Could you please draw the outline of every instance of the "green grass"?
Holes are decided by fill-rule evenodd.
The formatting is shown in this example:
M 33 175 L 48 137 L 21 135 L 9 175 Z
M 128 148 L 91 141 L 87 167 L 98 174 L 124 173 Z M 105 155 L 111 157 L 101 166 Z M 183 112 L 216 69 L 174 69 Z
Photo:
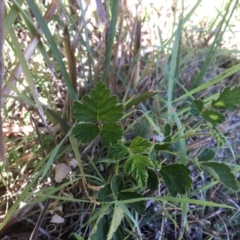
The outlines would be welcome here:
M 231 39 L 236 39 L 239 8 L 239 2 L 225 1 L 223 5 L 218 4 L 216 14 L 201 19 L 202 10 L 200 1 L 188 7 L 188 1 L 177 1 L 175 6 L 140 3 L 137 18 L 134 11 L 116 1 L 106 1 L 105 15 L 92 4 L 87 7 L 85 1 L 78 1 L 75 6 L 68 6 L 66 2 L 56 0 L 45 6 L 41 3 L 14 0 L 6 5 L 6 17 L 4 22 L 5 38 L 4 52 L 5 64 L 5 80 L 3 88 L 3 111 L 7 158 L 10 168 L 6 170 L 1 166 L 1 211 L 0 238 L 10 233 L 16 226 L 19 230 L 17 234 L 24 232 L 28 233 L 28 239 L 36 239 L 38 233 L 41 239 L 56 238 L 85 239 L 106 239 L 114 235 L 116 239 L 237 239 L 239 234 L 238 208 L 238 193 L 226 187 L 203 168 L 197 158 L 203 149 L 210 148 L 216 153 L 215 158 L 219 163 L 225 163 L 238 175 L 239 153 L 239 112 L 221 111 L 226 117 L 226 122 L 215 127 L 201 118 L 191 115 L 191 102 L 196 99 L 202 99 L 207 109 L 211 107 L 211 101 L 217 99 L 224 88 L 239 85 L 238 74 L 240 67 L 237 47 Z M 108 147 L 104 147 L 98 140 L 85 144 L 75 138 L 74 132 L 76 123 L 72 121 L 72 100 L 81 99 L 93 89 L 101 79 L 126 109 L 119 122 L 124 131 L 124 135 L 133 134 L 146 138 L 151 144 L 150 150 L 144 153 L 151 159 L 158 183 L 158 187 L 151 191 L 141 188 L 133 176 L 124 172 L 126 156 L 118 162 L 108 156 Z M 163 168 L 177 162 L 189 168 L 193 183 L 186 193 L 182 193 L 172 196 L 160 172 Z M 117 187 L 112 183 L 115 175 L 122 177 L 124 185 L 123 191 L 129 194 L 128 199 L 121 199 L 111 192 L 110 199 L 99 200 L 99 194 L 107 190 L 107 184 Z M 76 57 L 77 77 L 72 77 L 73 64 L 66 55 L 63 32 L 67 25 L 72 46 L 67 52 Z M 170 127 L 171 145 L 167 150 L 159 151 L 153 150 L 157 142 L 154 136 L 165 137 L 166 125 Z M 61 182 L 55 182 L 56 167 L 61 163 L 72 166 L 68 172 L 66 167 L 61 174 L 65 176 Z M 57 223 L 54 231 L 50 231 L 48 227 L 54 219 L 53 214 L 65 223 Z M 211 138 L 206 142 L 200 144 L 194 148 L 188 148 L 205 137 Z M 123 139 L 119 141 L 131 150 L 131 144 Z M 49 18 L 43 17 L 47 9 L 51 9 Z M 105 22 L 100 23 L 96 18 L 99 14 Z M 136 30 L 141 19 L 141 31 Z M 31 131 L 27 132 L 23 130 L 27 125 Z M 23 227 L 27 220 L 29 224 L 27 228 Z M 20 37 L 20 32 L 29 37 Z M 30 51 L 24 54 L 27 45 Z M 17 126 L 16 131 L 11 130 L 13 126 Z M 73 89 L 76 83 L 79 89 Z M 138 213 L 144 210 L 146 214 Z

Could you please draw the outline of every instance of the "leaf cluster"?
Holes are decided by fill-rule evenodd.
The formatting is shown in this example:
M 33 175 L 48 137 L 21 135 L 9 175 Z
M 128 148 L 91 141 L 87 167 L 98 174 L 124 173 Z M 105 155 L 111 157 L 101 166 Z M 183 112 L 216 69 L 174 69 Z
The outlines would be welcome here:
M 146 188 L 148 179 L 148 169 L 153 169 L 153 164 L 151 160 L 148 155 L 149 155 L 149 151 L 151 146 L 151 143 L 147 140 L 141 137 L 136 137 L 131 143 L 129 147 L 126 147 L 126 146 L 122 144 L 118 144 L 111 146 L 108 153 L 108 157 L 117 161 L 119 161 L 123 159 L 127 159 L 126 160 L 124 164 L 124 172 L 129 175 L 133 177 L 141 188 L 144 189 Z
M 118 122 L 123 115 L 124 108 L 122 104 L 118 104 L 118 100 L 116 96 L 112 96 L 110 91 L 101 81 L 97 83 L 95 88 L 91 91 L 89 95 L 85 95 L 81 101 L 75 101 L 73 105 L 73 116 L 77 123 L 73 130 L 73 135 L 84 143 L 88 143 L 90 142 L 99 136 L 102 143 L 105 146 L 116 143 L 122 138 L 123 132 L 122 128 Z
M 170 125 L 166 124 L 164 128 L 164 140 L 154 145 L 145 138 L 137 136 L 128 146 L 125 141 L 120 141 L 123 136 L 123 132 L 120 121 L 123 116 L 124 106 L 118 103 L 116 96 L 112 96 L 110 90 L 100 81 L 89 95 L 83 97 L 82 102 L 76 101 L 73 106 L 73 115 L 78 124 L 73 129 L 73 134 L 84 143 L 88 143 L 99 136 L 101 141 L 104 146 L 108 146 L 108 158 L 116 162 L 115 171 L 118 177 L 119 172 L 124 176 L 132 178 L 140 189 L 144 190 L 152 186 L 152 190 L 158 187 L 159 180 L 154 170 L 154 160 L 150 157 L 153 152 L 171 152 L 174 144 Z M 225 109 L 235 110 L 239 101 L 240 87 L 231 88 L 225 88 L 217 100 L 212 101 L 211 108 L 204 106 L 203 100 L 194 100 L 192 104 L 190 113 L 194 116 L 201 116 L 207 121 L 214 125 L 223 122 L 225 119 L 223 115 L 216 110 Z M 159 172 L 165 185 L 173 197 L 179 194 L 185 194 L 191 188 L 192 182 L 190 175 L 190 170 L 184 164 L 176 163 L 161 166 Z M 198 156 L 198 165 L 206 170 L 225 186 L 236 191 L 238 187 L 236 179 L 231 170 L 226 164 L 213 161 L 214 153 L 212 150 L 206 149 Z M 99 200 L 103 202 L 113 200 L 113 195 L 119 199 L 127 193 L 120 193 L 123 188 L 123 182 L 117 177 L 113 177 L 110 184 L 106 185 L 99 193 Z
M 223 123 L 225 121 L 225 117 L 221 112 L 220 114 L 219 110 L 223 110 L 234 111 L 239 106 L 240 102 L 240 86 L 237 86 L 232 88 L 228 87 L 224 88 L 224 90 L 222 91 L 217 99 L 212 101 L 210 107 L 205 107 L 204 105 L 204 101 L 200 100 L 194 100 L 191 105 L 191 112 L 190 110 L 191 115 L 196 116 L 201 116 L 208 122 L 215 126 L 215 125 Z

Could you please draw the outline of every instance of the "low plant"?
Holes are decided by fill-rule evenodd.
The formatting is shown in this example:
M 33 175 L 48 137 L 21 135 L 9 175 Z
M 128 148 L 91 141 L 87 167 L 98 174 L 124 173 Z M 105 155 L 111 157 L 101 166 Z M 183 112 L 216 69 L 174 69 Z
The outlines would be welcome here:
M 211 206 L 221 206 L 221 204 L 205 201 L 198 201 L 187 195 L 193 184 L 190 174 L 190 166 L 207 173 L 213 176 L 217 181 L 233 191 L 238 191 L 239 187 L 235 176 L 233 172 L 233 166 L 214 160 L 215 151 L 208 148 L 204 149 L 196 154 L 192 159 L 187 159 L 182 163 L 180 157 L 180 141 L 187 142 L 188 138 L 195 136 L 209 135 L 215 138 L 220 146 L 224 143 L 225 139 L 218 129 L 218 124 L 224 123 L 225 117 L 220 111 L 224 110 L 235 111 L 240 102 L 240 87 L 226 88 L 214 99 L 204 102 L 204 100 L 194 100 L 190 103 L 185 115 L 189 117 L 186 124 L 182 126 L 183 135 L 179 135 L 179 131 L 174 132 L 171 125 L 167 123 L 162 128 L 157 130 L 153 123 L 149 122 L 153 130 L 150 138 L 138 135 L 136 130 L 131 140 L 126 139 L 127 133 L 123 127 L 126 120 L 130 112 L 125 110 L 126 104 L 120 104 L 116 96 L 111 96 L 110 90 L 100 81 L 89 95 L 84 96 L 81 102 L 77 101 L 73 103 L 73 113 L 76 123 L 72 130 L 73 135 L 82 143 L 89 144 L 98 138 L 106 152 L 105 163 L 106 163 L 105 170 L 107 173 L 104 179 L 105 185 L 98 191 L 97 200 L 101 205 L 100 209 L 92 216 L 97 216 L 95 226 L 92 230 L 90 235 L 90 239 L 104 239 L 104 235 L 109 239 L 120 239 L 126 236 L 126 232 L 124 228 L 131 226 L 136 229 L 140 237 L 142 235 L 138 225 L 137 215 L 146 215 L 146 202 L 149 195 L 151 200 L 180 202 L 184 203 L 196 203 Z M 151 195 L 157 190 L 160 185 L 168 191 L 172 197 L 163 197 Z M 169 163 L 166 159 L 173 159 L 173 163 Z M 158 137 L 162 137 L 162 141 L 157 141 Z M 146 114 L 142 116 L 148 119 Z M 131 104 L 127 107 L 132 108 Z M 136 102 L 132 98 L 132 102 Z
M 69 5 L 60 0 L 44 1 L 15 0 L 6 2 L 6 17 L 4 21 L 4 36 L 5 80 L 2 93 L 5 135 L 9 170 L 0 167 L 2 220 L 0 224 L 0 237 L 6 237 L 9 232 L 26 234 L 28 239 L 67 239 L 193 239 L 216 238 L 233 239 L 237 236 L 239 227 L 238 186 L 236 176 L 239 169 L 238 137 L 233 138 L 239 120 L 237 112 L 240 89 L 237 85 L 240 67 L 238 58 L 229 59 L 238 54 L 237 50 L 223 49 L 222 37 L 227 33 L 234 33 L 234 13 L 238 18 L 238 1 L 225 1 L 223 11 L 219 3 L 215 16 L 201 22 L 196 16 L 202 1 L 198 0 L 186 8 L 185 1 L 177 1 L 152 4 L 144 0 L 134 4 L 134 10 L 130 9 L 133 1 L 95 1 L 68 1 Z M 220 152 L 228 153 L 221 159 Z M 230 137 L 226 128 L 232 130 Z

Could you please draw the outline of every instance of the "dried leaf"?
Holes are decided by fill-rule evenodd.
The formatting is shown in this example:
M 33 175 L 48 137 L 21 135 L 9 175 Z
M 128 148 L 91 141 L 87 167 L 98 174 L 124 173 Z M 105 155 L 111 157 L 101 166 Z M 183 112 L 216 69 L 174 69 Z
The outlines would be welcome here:
M 70 193 L 63 192 L 63 196 L 73 199 L 74 198 L 73 194 L 69 192 Z
M 71 169 L 68 165 L 64 163 L 62 163 L 58 164 L 55 168 L 55 181 L 59 183 L 63 182 L 62 181 L 68 174 L 71 170 Z
M 56 202 L 54 202 L 50 204 L 48 208 L 48 212 L 52 215 L 57 212 L 60 213 L 62 213 L 62 206 L 60 205 L 61 206 L 56 206 Z
M 78 165 L 78 163 L 76 159 L 72 158 L 68 163 L 69 163 L 69 167 L 70 165 L 74 170 Z
M 60 216 L 57 214 L 55 214 L 51 217 L 53 218 L 49 221 L 52 223 L 56 223 L 59 224 L 64 223 L 64 219 Z

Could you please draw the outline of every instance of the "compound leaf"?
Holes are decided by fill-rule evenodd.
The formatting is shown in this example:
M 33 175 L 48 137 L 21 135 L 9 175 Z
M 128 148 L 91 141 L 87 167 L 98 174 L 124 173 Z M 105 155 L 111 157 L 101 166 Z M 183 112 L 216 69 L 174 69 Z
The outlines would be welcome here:
M 171 135 L 171 126 L 168 122 L 166 125 L 165 123 L 164 130 L 164 136 L 167 137 Z
M 147 184 L 148 176 L 147 169 L 150 168 L 150 169 L 153 168 L 153 165 L 151 161 L 148 157 L 140 155 L 131 155 L 127 160 L 125 164 L 124 163 L 124 168 L 125 172 L 133 177 L 141 187 L 145 189 Z
M 150 139 L 152 134 L 152 129 L 151 125 L 147 119 L 145 118 L 141 118 L 140 121 L 136 122 L 136 124 L 134 126 L 133 131 L 136 137 L 137 136 L 141 137 L 145 139 Z
M 105 240 L 108 232 L 109 230 L 109 225 L 108 216 L 105 214 L 101 214 L 98 219 L 94 227 L 90 236 L 90 240 Z
M 82 100 L 82 102 L 75 101 L 73 105 L 73 116 L 77 121 L 90 122 L 100 121 L 105 122 L 112 122 L 117 121 L 123 116 L 123 112 L 124 108 L 122 104 L 118 104 L 118 100 L 116 96 L 111 96 L 111 94 L 110 90 L 106 87 L 104 83 L 100 81 L 96 86 L 90 93 L 90 95 L 85 95 Z
M 216 100 L 212 101 L 211 107 L 218 109 L 226 109 L 232 111 L 236 109 L 240 103 L 240 86 L 236 86 L 238 87 L 229 88 L 231 87 L 226 87 L 220 94 L 219 98 Z
M 225 121 L 225 117 L 221 114 L 215 111 L 211 110 L 204 110 L 201 114 L 204 119 L 209 122 L 213 124 L 214 125 L 222 123 Z
M 183 194 L 187 192 L 190 189 L 192 181 L 189 175 L 190 174 L 190 170 L 185 166 L 183 164 L 179 164 L 175 163 L 177 164 L 172 164 L 162 167 L 160 171 L 161 175 L 166 186 L 172 196 L 176 196 L 178 194 Z
M 205 149 L 200 153 L 198 157 L 198 161 L 208 161 L 213 159 L 215 155 L 215 152 L 212 150 L 207 148 Z
M 130 148 L 131 152 L 136 153 L 142 153 L 146 151 L 147 149 L 151 147 L 151 143 L 145 139 L 141 137 L 136 137 L 131 143 L 129 147 L 129 150 Z
M 157 174 L 151 169 L 148 169 L 148 177 L 147 188 L 152 191 L 156 190 L 158 187 L 158 185 L 159 183 Z
M 195 116 L 199 116 L 202 111 L 204 106 L 204 102 L 201 100 L 194 100 L 191 105 L 190 107 L 190 111 L 191 115 Z
M 83 123 L 76 125 L 73 129 L 73 133 L 76 138 L 80 140 L 84 143 L 88 143 L 95 139 L 99 134 L 100 133 L 100 129 L 96 125 L 89 123 Z
M 120 176 L 116 175 L 117 176 L 113 176 L 111 180 L 111 188 L 112 192 L 116 195 L 123 189 L 124 185 L 122 178 Z
M 115 144 L 110 147 L 108 153 L 108 158 L 116 160 L 121 160 L 125 157 L 128 152 L 128 148 L 123 145 L 119 143 L 117 144 Z
M 165 150 L 166 151 L 170 149 L 171 143 L 163 142 L 159 144 L 156 144 L 154 147 L 155 150 L 160 151 L 164 151 Z
M 121 126 L 114 122 L 106 122 L 108 123 L 104 123 L 101 129 L 100 135 L 102 144 L 105 146 L 109 146 L 108 145 L 117 143 L 117 141 L 121 139 L 123 134 L 123 132 Z
M 112 197 L 110 196 L 112 193 L 111 187 L 110 184 L 106 184 L 105 186 L 98 191 L 98 198 L 99 202 L 107 202 L 112 200 Z
M 206 170 L 208 170 L 210 174 L 211 174 L 217 179 L 224 185 L 228 188 L 229 188 L 235 191 L 238 191 L 239 189 L 237 180 L 233 173 L 231 172 L 231 168 L 227 165 L 226 164 L 213 161 L 211 162 L 205 162 L 201 163 L 201 166 L 206 167 Z

